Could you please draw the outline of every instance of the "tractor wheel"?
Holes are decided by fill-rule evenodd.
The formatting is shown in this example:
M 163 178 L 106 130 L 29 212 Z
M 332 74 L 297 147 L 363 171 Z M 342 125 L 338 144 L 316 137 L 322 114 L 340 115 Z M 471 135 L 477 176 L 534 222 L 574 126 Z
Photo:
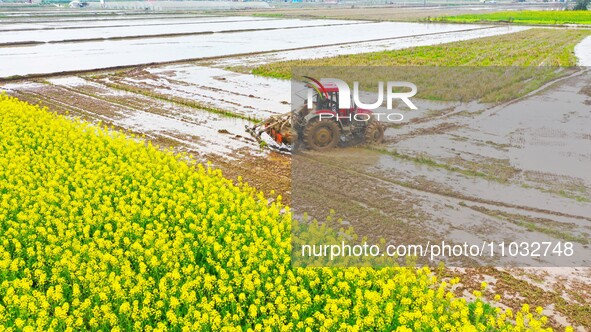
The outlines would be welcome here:
M 364 133 L 364 143 L 369 144 L 378 144 L 382 143 L 384 135 L 384 129 L 383 125 L 376 121 L 370 121 L 366 127 Z
M 310 123 L 304 128 L 303 137 L 303 142 L 309 149 L 316 150 L 326 150 L 334 147 L 338 144 L 340 137 L 340 127 L 335 121 L 315 121 Z

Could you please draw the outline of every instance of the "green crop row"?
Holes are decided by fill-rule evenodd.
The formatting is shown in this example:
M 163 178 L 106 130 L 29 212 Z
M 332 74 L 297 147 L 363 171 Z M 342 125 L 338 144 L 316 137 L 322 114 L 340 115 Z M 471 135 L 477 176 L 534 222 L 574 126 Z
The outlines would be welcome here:
M 556 25 L 575 24 L 591 24 L 591 11 L 536 11 L 524 10 L 522 11 L 511 11 L 480 14 L 468 14 L 452 16 L 445 16 L 436 18 L 431 21 L 472 23 L 479 22 L 499 22 L 525 24 Z

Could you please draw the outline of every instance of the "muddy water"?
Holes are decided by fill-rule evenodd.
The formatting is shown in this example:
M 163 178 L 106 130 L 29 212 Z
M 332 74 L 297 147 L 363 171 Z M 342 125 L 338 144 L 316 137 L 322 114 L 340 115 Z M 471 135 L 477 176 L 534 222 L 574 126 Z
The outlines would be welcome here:
M 570 206 L 568 210 L 582 216 L 591 215 L 591 205 L 587 202 L 591 197 L 591 177 L 588 171 L 591 167 L 591 151 L 589 147 L 589 126 L 591 119 L 588 110 L 591 99 L 584 89 L 591 86 L 589 73 L 568 79 L 556 86 L 520 101 L 495 107 L 489 105 L 455 106 L 448 116 L 434 117 L 425 121 L 412 122 L 405 127 L 387 130 L 389 148 L 411 156 L 426 154 L 432 159 L 443 164 L 451 164 L 466 169 L 472 169 L 489 175 L 490 179 L 462 179 L 461 175 L 451 182 L 449 178 L 439 182 L 450 183 L 470 196 L 505 201 L 527 206 L 547 207 L 559 211 L 564 206 Z M 425 176 L 432 180 L 448 178 L 443 174 L 425 172 Z M 556 197 L 559 192 L 564 197 Z
M 272 115 L 290 112 L 290 81 L 261 77 L 233 72 L 221 69 L 191 65 L 171 65 L 162 67 L 148 68 L 144 71 L 136 72 L 130 72 L 125 78 L 109 77 L 103 81 L 108 82 L 113 82 L 155 93 L 166 98 L 170 97 L 199 103 L 211 107 L 228 111 L 238 115 L 260 120 Z
M 385 22 L 378 23 L 352 24 L 339 26 L 337 35 L 334 27 L 305 27 L 294 29 L 282 29 L 270 31 L 251 31 L 232 33 L 160 38 L 149 38 L 129 40 L 113 40 L 96 42 L 79 42 L 63 44 L 45 44 L 23 47 L 0 47 L 0 59 L 4 62 L 12 65 L 0 67 L 0 77 L 7 77 L 17 75 L 44 74 L 68 71 L 85 70 L 150 63 L 225 56 L 258 52 L 265 52 L 298 48 L 323 46 L 333 44 L 363 42 L 373 40 L 413 36 L 454 31 L 458 32 L 473 29 L 482 29 L 482 26 Z M 275 24 L 281 24 L 278 19 Z
M 523 102 L 509 106 L 499 112 L 490 115 L 488 121 L 481 121 L 476 128 L 489 133 L 493 132 L 507 139 L 507 143 L 511 145 L 508 152 L 511 163 L 517 168 L 581 179 L 584 187 L 591 187 L 591 151 L 589 133 L 589 126 L 591 119 L 590 108 L 588 104 L 589 97 L 578 92 L 585 86 L 591 86 L 591 76 L 587 74 L 586 78 L 573 82 L 563 89 L 547 92 Z
M 499 182 L 484 178 L 466 176 L 458 172 L 452 172 L 436 167 L 422 166 L 411 161 L 402 160 L 384 154 L 379 158 L 379 163 L 371 168 L 377 172 L 382 172 L 386 174 L 396 174 L 400 181 L 412 181 L 418 177 L 422 180 L 443 185 L 439 188 L 443 192 L 470 200 L 470 198 L 477 198 L 476 201 L 493 202 L 499 206 L 518 206 L 527 207 L 533 210 L 563 211 L 564 207 L 568 206 L 568 214 L 583 218 L 591 215 L 591 204 L 559 196 L 555 193 L 543 192 L 536 188 L 522 186 L 516 181 Z M 432 149 L 424 146 L 417 146 L 411 151 L 407 150 L 401 146 L 399 151 L 413 155 L 420 155 L 433 157 Z M 583 221 L 568 217 L 560 220 L 577 224 Z M 438 140 L 431 140 L 432 144 L 436 150 L 443 149 Z M 486 151 L 480 151 L 480 155 L 484 158 L 486 155 Z M 584 221 L 584 225 L 589 228 L 589 221 Z M 540 213 L 537 217 L 544 217 L 545 213 Z M 482 164 L 492 161 L 483 159 Z M 455 151 L 461 151 L 462 147 L 458 147 Z

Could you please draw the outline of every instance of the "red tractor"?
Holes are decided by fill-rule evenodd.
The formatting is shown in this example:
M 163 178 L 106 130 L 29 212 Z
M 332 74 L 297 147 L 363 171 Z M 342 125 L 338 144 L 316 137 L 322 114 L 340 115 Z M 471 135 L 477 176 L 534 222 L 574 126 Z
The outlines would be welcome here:
M 325 150 L 335 147 L 342 141 L 352 141 L 357 143 L 378 144 L 382 142 L 384 134 L 384 126 L 374 118 L 372 111 L 355 107 L 345 108 L 339 108 L 339 91 L 336 84 L 324 84 L 322 93 L 316 92 L 313 97 L 313 106 L 311 110 L 305 104 L 300 110 L 283 115 L 273 116 L 252 127 L 247 127 L 247 131 L 257 138 L 263 144 L 279 151 L 290 152 L 294 149 L 302 147 L 314 150 Z

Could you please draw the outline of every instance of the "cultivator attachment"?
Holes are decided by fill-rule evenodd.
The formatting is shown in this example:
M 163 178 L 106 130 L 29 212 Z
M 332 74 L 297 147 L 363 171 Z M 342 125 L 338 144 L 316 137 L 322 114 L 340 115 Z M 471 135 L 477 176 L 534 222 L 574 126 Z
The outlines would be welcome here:
M 292 119 L 291 113 L 272 116 L 264 120 L 253 126 L 246 126 L 246 130 L 256 139 L 262 147 L 267 147 L 273 150 L 283 153 L 290 154 L 292 150 L 292 147 L 297 138 L 291 128 L 292 126 Z
M 362 109 L 357 107 L 339 108 L 338 87 L 331 85 L 325 84 L 321 92 L 312 97 L 312 105 L 309 109 L 308 98 L 300 109 L 286 114 L 272 116 L 253 126 L 246 126 L 246 130 L 258 141 L 261 147 L 266 147 L 279 152 L 290 154 L 301 147 L 310 150 L 323 151 L 328 150 L 346 142 L 356 144 L 379 144 L 383 141 L 385 126 L 374 118 L 371 110 Z

